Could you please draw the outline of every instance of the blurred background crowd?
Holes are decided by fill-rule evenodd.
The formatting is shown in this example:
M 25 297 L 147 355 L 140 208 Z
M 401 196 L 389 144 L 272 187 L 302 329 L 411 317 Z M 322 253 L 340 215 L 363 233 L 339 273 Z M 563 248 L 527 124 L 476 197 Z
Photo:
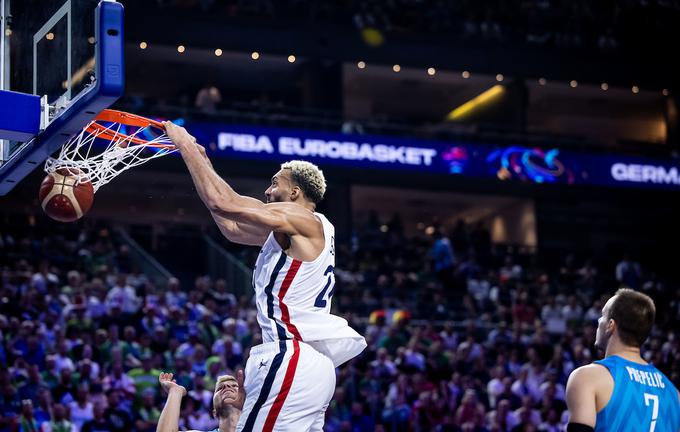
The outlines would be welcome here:
M 655 299 L 660 320 L 644 350 L 644 356 L 680 385 L 680 290 L 667 290 L 662 279 L 627 257 L 614 268 L 600 268 L 567 254 L 559 271 L 547 272 L 533 265 L 534 256 L 496 250 L 484 238 L 482 227 L 476 232 L 462 223 L 452 232 L 435 231 L 429 236 L 410 238 L 400 233 L 398 223 L 385 232 L 369 224 L 359 230 L 352 250 L 343 250 L 338 257 L 337 284 L 333 307 L 367 338 L 369 346 L 363 354 L 337 369 L 337 390 L 327 413 L 326 431 L 414 430 L 421 431 L 559 431 L 566 424 L 565 385 L 570 371 L 601 356 L 594 349 L 595 325 L 605 301 L 618 286 L 627 285 L 643 291 Z M 218 425 L 211 415 L 212 393 L 217 376 L 243 368 L 250 348 L 262 341 L 250 296 L 235 297 L 224 280 L 199 275 L 191 286 L 183 286 L 176 278 L 159 287 L 146 278 L 106 225 L 82 225 L 49 236 L 48 229 L 23 236 L 1 231 L 2 283 L 0 290 L 0 431 L 154 431 L 164 400 L 157 382 L 159 371 L 171 371 L 188 392 L 182 406 L 180 426 L 187 429 L 210 430 Z

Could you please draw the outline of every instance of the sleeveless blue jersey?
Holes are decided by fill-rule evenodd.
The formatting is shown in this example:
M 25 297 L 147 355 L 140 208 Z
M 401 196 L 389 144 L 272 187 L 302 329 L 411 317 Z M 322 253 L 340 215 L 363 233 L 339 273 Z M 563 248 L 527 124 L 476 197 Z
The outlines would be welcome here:
M 618 356 L 610 356 L 602 360 L 594 362 L 606 367 L 612 375 L 614 382 L 614 389 L 611 398 L 603 410 L 597 414 L 595 432 L 680 432 L 680 403 L 677 390 L 669 379 L 651 364 L 643 365 L 626 360 Z

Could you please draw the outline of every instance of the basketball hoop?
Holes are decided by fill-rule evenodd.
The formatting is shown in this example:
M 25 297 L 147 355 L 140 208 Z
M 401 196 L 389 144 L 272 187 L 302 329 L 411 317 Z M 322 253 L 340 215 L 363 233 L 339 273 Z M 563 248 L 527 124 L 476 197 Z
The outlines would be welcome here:
M 141 165 L 152 159 L 158 158 L 174 152 L 177 150 L 165 133 L 165 129 L 160 122 L 125 112 L 113 110 L 104 110 L 77 135 L 69 139 L 63 146 L 59 155 L 55 158 L 48 158 L 45 164 L 46 173 L 51 174 L 60 169 L 66 169 L 76 177 L 76 184 L 90 181 L 95 192 L 125 170 Z M 97 148 L 107 146 L 99 153 Z

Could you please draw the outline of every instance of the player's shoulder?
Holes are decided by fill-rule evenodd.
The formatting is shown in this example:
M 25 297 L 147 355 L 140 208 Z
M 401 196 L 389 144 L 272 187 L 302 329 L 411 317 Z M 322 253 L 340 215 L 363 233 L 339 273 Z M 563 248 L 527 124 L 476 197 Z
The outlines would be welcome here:
M 587 385 L 596 383 L 611 376 L 608 370 L 604 365 L 597 363 L 590 363 L 590 364 L 579 367 L 572 371 L 568 380 L 568 384 L 577 385 Z
M 275 211 L 282 212 L 289 214 L 304 216 L 311 218 L 315 218 L 314 214 L 308 209 L 302 205 L 298 204 L 294 202 L 270 202 L 265 204 L 265 208 Z
M 595 376 L 607 372 L 607 367 L 599 363 L 594 362 L 589 364 L 581 366 L 575 369 L 572 373 L 577 373 L 584 376 Z

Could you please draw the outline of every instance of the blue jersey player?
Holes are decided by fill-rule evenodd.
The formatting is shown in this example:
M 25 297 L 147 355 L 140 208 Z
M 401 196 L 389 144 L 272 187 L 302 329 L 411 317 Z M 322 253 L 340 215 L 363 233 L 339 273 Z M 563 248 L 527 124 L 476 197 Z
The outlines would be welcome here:
M 620 432 L 680 432 L 680 394 L 668 378 L 641 357 L 640 348 L 651 332 L 654 321 L 655 307 L 651 298 L 634 290 L 623 288 L 607 301 L 599 318 L 595 346 L 605 352 L 605 358 L 574 370 L 569 378 L 566 391 L 567 403 L 570 415 L 567 432 L 615 431 Z

